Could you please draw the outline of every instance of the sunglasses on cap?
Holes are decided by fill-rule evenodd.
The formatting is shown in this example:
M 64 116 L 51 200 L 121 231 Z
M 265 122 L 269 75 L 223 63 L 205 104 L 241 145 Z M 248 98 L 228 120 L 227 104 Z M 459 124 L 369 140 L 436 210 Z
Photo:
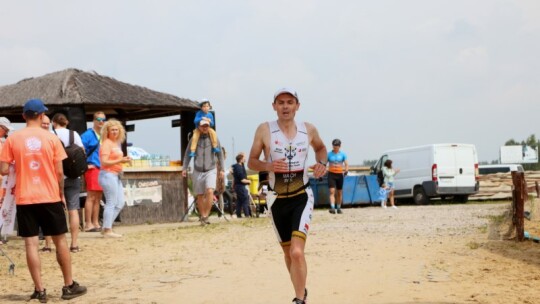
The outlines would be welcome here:
M 106 118 L 101 117 L 97 117 L 95 120 L 99 122 L 103 122 L 106 121 Z

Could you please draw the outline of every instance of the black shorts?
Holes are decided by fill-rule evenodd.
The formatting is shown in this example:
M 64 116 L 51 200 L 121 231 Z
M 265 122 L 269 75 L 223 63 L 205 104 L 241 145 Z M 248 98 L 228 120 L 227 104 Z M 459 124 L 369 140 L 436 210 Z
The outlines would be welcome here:
M 39 232 L 39 227 L 41 227 L 44 235 L 51 236 L 60 235 L 66 233 L 68 231 L 63 203 L 61 201 L 56 203 L 46 203 L 23 205 L 17 205 L 17 210 L 18 232 L 21 237 L 29 237 L 38 236 Z
M 344 175 L 342 174 L 333 173 L 329 172 L 328 175 L 328 187 L 331 188 L 338 188 L 336 189 L 341 190 L 343 189 Z
M 306 188 L 304 193 L 292 197 L 284 198 L 277 198 L 271 207 L 271 213 L 273 222 L 279 242 L 283 246 L 289 245 L 292 237 L 298 237 L 305 240 L 307 236 L 314 204 L 314 199 L 312 191 L 310 187 Z

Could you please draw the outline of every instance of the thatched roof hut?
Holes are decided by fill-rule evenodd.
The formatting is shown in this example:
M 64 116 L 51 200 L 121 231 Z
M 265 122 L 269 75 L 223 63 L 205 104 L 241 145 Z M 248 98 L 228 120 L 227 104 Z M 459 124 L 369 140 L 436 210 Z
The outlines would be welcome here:
M 122 121 L 139 120 L 177 115 L 181 116 L 183 122 L 192 123 L 194 114 L 198 109 L 198 104 L 191 100 L 164 93 L 154 91 L 144 87 L 128 84 L 106 76 L 100 75 L 95 72 L 86 72 L 76 69 L 68 69 L 38 77 L 25 79 L 15 84 L 0 87 L 0 116 L 6 116 L 13 122 L 24 122 L 22 115 L 22 108 L 27 99 L 38 98 L 42 99 L 52 114 L 60 111 L 66 113 L 70 122 L 70 128 L 80 132 L 86 130 L 86 122 L 93 120 L 93 114 L 98 111 L 104 111 L 108 117 L 114 117 Z M 184 142 L 187 138 L 187 134 L 182 130 L 181 141 Z
M 75 69 L 68 69 L 52 73 L 39 77 L 24 79 L 15 84 L 0 87 L 0 114 L 16 122 L 22 122 L 22 107 L 29 98 L 41 98 L 49 108 L 72 106 L 83 106 L 85 110 L 88 121 L 92 120 L 92 116 L 95 111 L 107 110 L 109 116 L 123 116 L 133 120 L 161 117 L 180 114 L 184 111 L 197 111 L 198 107 L 196 102 L 164 93 L 158 92 L 139 86 L 128 84 L 106 76 L 100 75 L 94 72 L 86 72 Z

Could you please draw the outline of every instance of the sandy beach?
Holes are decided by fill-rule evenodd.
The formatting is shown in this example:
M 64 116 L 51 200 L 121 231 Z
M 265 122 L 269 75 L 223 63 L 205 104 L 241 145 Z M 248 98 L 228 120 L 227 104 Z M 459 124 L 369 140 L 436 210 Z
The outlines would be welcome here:
M 343 215 L 333 215 L 322 209 L 315 210 L 307 247 L 309 303 L 400 303 L 540 303 L 540 244 L 529 241 L 520 243 L 490 239 L 490 221 L 504 213 L 510 202 L 490 204 L 458 204 L 419 206 L 402 206 L 397 210 L 375 207 L 347 208 Z M 83 251 L 72 255 L 74 278 L 89 289 L 88 294 L 70 302 L 80 303 L 291 303 L 293 292 L 269 218 L 233 219 L 229 222 L 212 215 L 210 225 L 202 228 L 193 216 L 188 222 L 131 226 L 119 226 L 116 230 L 125 236 L 121 239 L 103 239 L 99 233 L 81 233 L 80 245 Z M 34 287 L 26 267 L 23 239 L 13 237 L 2 248 L 16 263 L 15 276 L 9 275 L 7 258 L 0 256 L 0 303 L 18 303 L 27 300 Z M 41 253 L 43 276 L 50 303 L 66 303 L 60 299 L 62 278 L 54 253 Z M 538 233 L 539 222 L 526 222 L 533 232 Z

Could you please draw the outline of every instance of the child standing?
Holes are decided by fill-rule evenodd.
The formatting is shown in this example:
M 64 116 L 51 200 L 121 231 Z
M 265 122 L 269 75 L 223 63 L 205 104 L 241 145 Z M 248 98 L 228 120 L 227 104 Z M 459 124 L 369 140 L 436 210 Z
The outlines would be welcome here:
M 214 119 L 213 115 L 210 111 L 211 107 L 210 103 L 208 99 L 202 99 L 200 103 L 200 110 L 197 112 L 194 120 L 195 126 L 193 133 L 189 157 L 195 157 L 195 152 L 200 135 L 198 128 L 202 121 L 206 122 L 210 125 L 209 134 L 210 139 L 213 147 L 212 151 L 216 153 L 220 152 L 217 141 L 217 136 L 216 132 L 212 129 L 214 126 Z
M 387 208 L 386 204 L 388 192 L 388 188 L 384 182 L 383 182 L 380 187 L 379 192 L 379 196 L 378 198 L 381 202 L 381 207 L 383 208 Z

